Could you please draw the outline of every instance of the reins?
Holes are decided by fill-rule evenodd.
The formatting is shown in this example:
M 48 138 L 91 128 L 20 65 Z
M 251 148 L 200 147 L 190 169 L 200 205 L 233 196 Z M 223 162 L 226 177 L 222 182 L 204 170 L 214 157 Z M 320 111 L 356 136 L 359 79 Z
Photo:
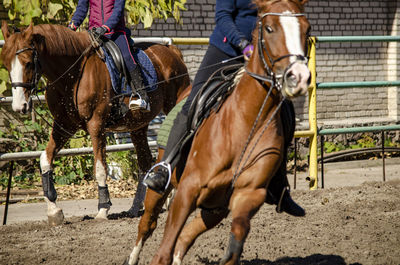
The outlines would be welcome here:
M 270 123 L 277 113 L 285 99 L 285 97 L 282 93 L 282 98 L 267 122 L 265 124 L 258 137 L 255 141 L 246 158 L 242 164 L 242 162 L 245 153 L 248 149 L 250 142 L 254 135 L 262 113 L 266 105 L 266 103 L 274 87 L 281 91 L 283 85 L 276 79 L 282 77 L 276 75 L 273 71 L 274 64 L 283 59 L 292 57 L 296 57 L 296 60 L 287 66 L 282 76 L 284 76 L 285 72 L 290 68 L 292 64 L 299 60 L 307 62 L 307 58 L 305 56 L 297 54 L 289 54 L 281 56 L 276 59 L 272 59 L 266 46 L 262 31 L 263 25 L 262 21 L 267 15 L 278 16 L 286 16 L 295 17 L 304 16 L 303 13 L 296 14 L 286 13 L 264 13 L 260 18 L 258 22 L 258 39 L 257 43 L 258 47 L 258 56 L 262 63 L 266 76 L 254 73 L 245 68 L 247 74 L 257 80 L 264 87 L 266 86 L 265 82 L 269 82 L 269 89 L 267 94 L 258 113 L 239 157 L 231 184 L 231 190 L 233 189 L 239 175 L 246 169 L 246 165 L 255 149 L 262 136 L 265 132 Z M 269 62 L 271 66 L 269 66 L 264 54 L 266 54 Z

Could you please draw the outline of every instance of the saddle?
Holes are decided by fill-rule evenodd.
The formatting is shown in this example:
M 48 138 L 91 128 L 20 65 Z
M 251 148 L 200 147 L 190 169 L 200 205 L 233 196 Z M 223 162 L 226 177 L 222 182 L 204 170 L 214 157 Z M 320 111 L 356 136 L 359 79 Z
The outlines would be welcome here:
M 183 170 L 195 134 L 202 123 L 213 111 L 218 112 L 223 104 L 232 92 L 235 84 L 235 79 L 243 68 L 243 64 L 236 64 L 238 65 L 233 65 L 222 68 L 215 72 L 201 88 L 193 100 L 189 110 L 188 119 L 188 126 L 186 134 L 183 136 L 178 145 L 176 145 L 165 160 L 169 165 L 173 161 L 178 161 L 176 175 L 178 182 Z

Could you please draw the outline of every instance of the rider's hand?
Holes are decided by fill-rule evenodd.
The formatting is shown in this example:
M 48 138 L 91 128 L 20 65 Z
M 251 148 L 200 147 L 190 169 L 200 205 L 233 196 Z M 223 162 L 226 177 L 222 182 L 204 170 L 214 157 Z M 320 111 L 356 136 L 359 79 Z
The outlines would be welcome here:
M 74 24 L 72 20 L 68 25 L 68 28 L 74 31 L 78 30 L 77 29 L 77 28 Z
M 239 44 L 238 46 L 242 53 L 243 53 L 244 57 L 245 60 L 249 60 L 249 59 L 253 52 L 254 48 L 254 47 L 248 40 L 244 39 L 242 39 Z
M 103 36 L 108 31 L 106 27 L 102 26 L 101 27 L 95 28 L 94 31 L 93 31 L 96 37 L 99 38 Z

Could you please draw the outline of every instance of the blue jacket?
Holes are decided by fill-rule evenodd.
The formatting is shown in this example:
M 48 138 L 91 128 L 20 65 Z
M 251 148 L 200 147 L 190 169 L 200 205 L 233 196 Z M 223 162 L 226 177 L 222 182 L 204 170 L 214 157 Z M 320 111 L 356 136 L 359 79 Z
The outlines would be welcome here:
M 215 14 L 216 25 L 213 32 L 210 37 L 210 43 L 220 49 L 227 54 L 233 57 L 236 56 L 241 55 L 241 53 L 237 46 L 242 38 L 244 38 L 251 42 L 252 38 L 252 32 L 255 26 L 257 18 L 257 9 L 251 0 L 217 0 L 216 3 L 216 16 Z
M 116 31 L 125 31 L 126 27 L 124 17 L 124 12 L 125 0 L 79 0 L 76 10 L 73 16 L 71 21 L 76 28 L 80 26 L 80 25 L 86 17 L 89 9 L 89 28 L 96 27 L 105 26 L 109 32 Z

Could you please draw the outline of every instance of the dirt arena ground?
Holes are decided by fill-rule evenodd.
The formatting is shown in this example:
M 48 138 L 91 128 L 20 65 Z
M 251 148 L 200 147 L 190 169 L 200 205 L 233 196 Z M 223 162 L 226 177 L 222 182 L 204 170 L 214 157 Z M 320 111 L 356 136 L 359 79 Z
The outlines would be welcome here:
M 278 265 L 311 264 L 315 265 L 342 264 L 400 264 L 400 179 L 393 179 L 385 182 L 377 181 L 368 181 L 359 185 L 327 188 L 312 191 L 306 190 L 294 190 L 291 195 L 308 211 L 306 217 L 298 218 L 276 213 L 273 206 L 264 205 L 252 220 L 250 233 L 244 247 L 241 264 L 248 265 L 274 264 Z M 138 219 L 118 218 L 102 221 L 83 216 L 67 218 L 62 226 L 49 227 L 45 221 L 25 222 L 0 227 L 0 264 L 122 264 L 125 258 L 130 254 L 137 231 Z M 185 258 L 183 264 L 218 264 L 220 258 L 224 255 L 228 241 L 231 219 L 229 217 L 215 228 L 199 237 Z M 140 264 L 148 264 L 160 243 L 167 212 L 160 215 L 159 225 L 153 235 L 146 243 L 141 256 Z

